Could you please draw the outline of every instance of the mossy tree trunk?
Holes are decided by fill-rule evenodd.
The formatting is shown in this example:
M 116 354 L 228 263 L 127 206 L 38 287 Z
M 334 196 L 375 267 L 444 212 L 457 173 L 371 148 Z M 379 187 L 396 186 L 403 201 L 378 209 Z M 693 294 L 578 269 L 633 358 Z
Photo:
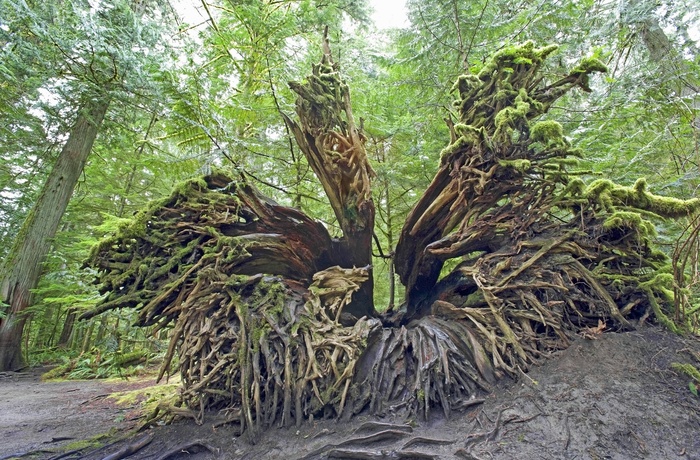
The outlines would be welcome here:
M 0 269 L 0 299 L 3 303 L 2 310 L 4 315 L 0 316 L 0 371 L 14 370 L 24 366 L 21 350 L 21 340 L 26 318 L 23 312 L 31 305 L 32 297 L 31 290 L 36 287 L 42 270 L 42 264 L 51 246 L 51 240 L 55 234 L 92 147 L 109 104 L 109 100 L 96 98 L 88 101 L 80 110 L 76 121 L 62 150 L 45 183 L 39 198 L 31 210 L 15 240 L 14 244 Z

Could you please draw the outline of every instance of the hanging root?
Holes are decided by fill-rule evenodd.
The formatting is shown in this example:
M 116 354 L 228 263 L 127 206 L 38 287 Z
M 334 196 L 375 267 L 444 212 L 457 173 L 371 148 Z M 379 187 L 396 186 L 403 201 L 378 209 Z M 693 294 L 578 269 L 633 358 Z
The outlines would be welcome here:
M 361 354 L 371 329 L 379 326 L 376 320 L 361 319 L 352 327 L 343 327 L 335 319 L 350 300 L 351 295 L 368 276 L 365 269 L 341 269 L 334 267 L 316 274 L 305 299 L 278 278 L 270 277 L 243 278 L 237 282 L 229 281 L 210 282 L 184 301 L 185 307 L 175 326 L 170 349 L 180 348 L 180 370 L 183 380 L 182 402 L 187 407 L 195 409 L 201 414 L 206 410 L 218 410 L 226 414 L 228 423 L 239 424 L 242 432 L 249 430 L 253 433 L 276 424 L 286 426 L 313 417 L 340 417 L 344 412 L 357 361 Z
M 531 364 L 566 346 L 578 335 L 593 337 L 605 329 L 628 330 L 651 318 L 675 328 L 667 309 L 677 301 L 674 320 L 697 326 L 697 308 L 689 304 L 684 282 L 688 274 L 695 276 L 700 225 L 694 220 L 671 268 L 668 257 L 655 247 L 656 221 L 694 215 L 700 208 L 700 199 L 684 201 L 650 194 L 642 178 L 629 188 L 602 178 L 584 183 L 585 170 L 576 169 L 581 152 L 565 138 L 562 126 L 553 120 L 538 120 L 558 98 L 577 86 L 587 92 L 591 75 L 606 69 L 596 58 L 585 59 L 566 76 L 551 83 L 537 72 L 556 46 L 537 48 L 531 42 L 499 50 L 477 73 L 460 77 L 455 86 L 459 123 L 451 124 L 451 141 L 442 153 L 438 173 L 408 215 L 395 251 L 395 269 L 407 291 L 404 305 L 380 318 L 354 317 L 375 315 L 371 300 L 371 265 L 356 250 L 371 240 L 374 215 L 369 179 L 374 176 L 363 149 L 364 138 L 351 117 L 348 88 L 341 80 L 327 48 L 307 85 L 291 84 L 299 99 L 300 124 L 286 119 L 323 186 L 343 232 L 355 240 L 335 241 L 323 225 L 297 210 L 272 203 L 248 184 L 219 172 L 181 185 L 168 198 L 154 204 L 94 249 L 89 263 L 98 270 L 104 302 L 82 319 L 116 308 L 138 308 L 138 325 L 173 329 L 162 373 L 177 356 L 183 383 L 180 407 L 171 406 L 168 412 L 201 420 L 204 411 L 220 411 L 226 421 L 251 434 L 273 425 L 286 426 L 317 417 L 349 417 L 364 411 L 380 415 L 400 411 L 428 418 L 433 407 L 445 414 L 483 402 L 482 396 L 501 376 L 522 376 Z M 378 458 L 349 445 L 334 445 L 324 452 L 327 457 Z M 359 439 L 358 443 L 406 433 L 389 428 Z M 391 454 L 406 459 L 408 452 Z

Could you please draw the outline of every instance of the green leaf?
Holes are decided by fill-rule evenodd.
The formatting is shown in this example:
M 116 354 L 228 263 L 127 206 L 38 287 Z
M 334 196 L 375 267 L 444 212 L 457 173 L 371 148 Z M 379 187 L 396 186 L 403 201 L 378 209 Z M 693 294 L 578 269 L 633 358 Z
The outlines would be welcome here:
M 689 387 L 689 389 L 693 395 L 697 397 L 698 395 L 698 389 L 694 382 L 692 381 L 690 381 L 688 385 Z

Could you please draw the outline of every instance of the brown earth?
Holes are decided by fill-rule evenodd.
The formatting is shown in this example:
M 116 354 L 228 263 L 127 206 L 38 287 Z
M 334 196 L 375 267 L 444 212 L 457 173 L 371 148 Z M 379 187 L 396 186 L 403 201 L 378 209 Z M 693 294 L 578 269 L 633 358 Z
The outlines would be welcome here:
M 145 383 L 141 382 L 103 383 L 95 381 L 81 382 L 41 383 L 36 371 L 23 374 L 0 374 L 0 459 L 14 458 L 26 452 L 31 459 L 71 458 L 102 459 L 147 436 L 153 440 L 128 459 L 314 459 L 337 458 L 372 459 L 665 459 L 700 459 L 700 398 L 690 393 L 689 378 L 671 369 L 671 362 L 700 364 L 700 339 L 682 338 L 655 327 L 628 333 L 609 333 L 596 340 L 581 339 L 523 375 L 518 381 L 505 381 L 482 402 L 447 420 L 436 409 L 430 420 L 406 420 L 398 416 L 358 417 L 349 422 L 310 421 L 298 428 L 270 429 L 254 440 L 236 436 L 234 427 L 215 427 L 215 417 L 208 417 L 200 427 L 188 420 L 161 427 L 111 443 L 135 424 L 132 407 L 119 407 L 103 395 Z M 104 433 L 103 448 L 90 447 L 60 458 L 74 440 L 91 438 Z
M 20 372 L 0 372 L 0 460 L 23 457 L 32 458 L 49 458 L 74 447 L 84 447 L 88 441 L 102 445 L 106 440 L 127 433 L 137 425 L 141 417 L 139 399 L 128 404 L 118 405 L 116 400 L 108 396 L 113 394 L 155 385 L 155 378 L 120 380 L 53 381 L 43 382 L 40 377 L 49 368 L 39 367 Z

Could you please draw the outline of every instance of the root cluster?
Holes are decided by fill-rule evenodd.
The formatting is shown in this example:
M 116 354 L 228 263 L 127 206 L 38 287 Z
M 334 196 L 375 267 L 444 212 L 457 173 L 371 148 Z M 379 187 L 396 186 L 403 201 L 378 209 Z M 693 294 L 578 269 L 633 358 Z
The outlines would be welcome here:
M 372 174 L 361 146 L 364 138 L 352 122 L 347 88 L 340 80 L 327 48 L 308 85 L 294 85 L 300 99 L 301 125 L 288 120 L 328 194 L 344 236 L 334 240 L 322 224 L 262 196 L 243 180 L 219 172 L 182 185 L 168 198 L 153 205 L 93 250 L 90 263 L 97 268 L 105 300 L 85 318 L 113 308 L 133 307 L 139 311 L 139 324 L 173 329 L 164 369 L 177 357 L 183 380 L 182 405 L 197 412 L 221 411 L 229 422 L 251 432 L 276 424 L 285 425 L 316 417 L 347 417 L 366 411 L 377 414 L 402 411 L 427 417 L 435 407 L 446 415 L 473 404 L 502 376 L 520 376 L 533 363 L 568 345 L 577 334 L 594 337 L 604 330 L 628 330 L 650 318 L 664 322 L 679 282 L 666 255 L 655 248 L 656 222 L 696 213 L 700 200 L 682 201 L 650 194 L 643 178 L 628 188 L 603 179 L 583 182 L 588 172 L 577 168 L 580 151 L 572 147 L 554 120 L 536 121 L 556 99 L 575 87 L 587 90 L 591 74 L 605 70 L 601 63 L 590 58 L 560 80 L 547 84 L 538 71 L 553 47 L 536 48 L 531 43 L 499 51 L 477 75 L 464 76 L 456 83 L 458 123 L 450 123 L 451 139 L 434 180 L 407 217 L 396 251 L 395 268 L 406 288 L 406 301 L 395 311 L 378 314 L 371 303 L 371 266 L 367 265 L 373 212 L 369 184 Z M 317 104 L 325 90 L 336 105 Z

